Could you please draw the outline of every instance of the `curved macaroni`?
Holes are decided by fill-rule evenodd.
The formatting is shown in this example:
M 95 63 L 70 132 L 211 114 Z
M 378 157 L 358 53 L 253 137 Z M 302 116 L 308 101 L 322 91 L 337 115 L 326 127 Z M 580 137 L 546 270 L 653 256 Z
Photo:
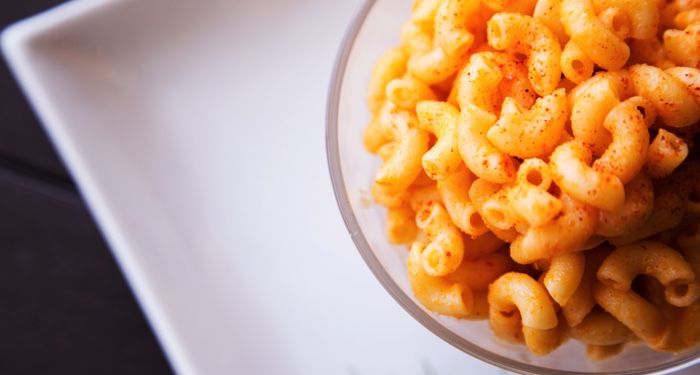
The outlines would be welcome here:
M 508 201 L 508 188 L 503 188 L 498 191 L 489 197 L 480 205 L 479 210 L 486 224 L 490 227 L 506 231 L 514 227 L 518 219 L 511 210 Z
M 669 74 L 677 80 L 683 83 L 687 90 L 695 99 L 696 103 L 700 104 L 700 68 L 686 67 L 673 67 L 665 70 L 665 72 Z
M 500 70 L 502 78 L 498 86 L 500 94 L 499 100 L 502 98 L 510 98 L 523 108 L 531 108 L 539 97 L 533 88 L 528 77 L 529 73 L 527 63 L 527 61 L 521 59 L 517 56 L 503 52 L 491 52 L 490 57 Z
M 405 193 L 408 195 L 408 200 L 409 204 L 414 211 L 417 212 L 427 205 L 431 204 L 435 202 L 442 203 L 441 197 L 439 193 L 435 184 L 431 185 L 412 188 Z
M 697 0 L 672 0 L 665 4 L 664 3 L 660 4 L 661 10 L 661 25 L 663 29 L 673 28 L 679 26 L 675 24 L 675 19 L 679 14 L 683 12 L 691 9 L 700 7 Z
M 432 30 L 427 30 L 413 22 L 410 21 L 403 25 L 400 31 L 400 44 L 402 49 L 410 56 L 418 54 L 423 54 L 427 52 L 431 49 L 433 44 L 432 37 Z
M 520 313 L 517 309 L 509 312 L 501 312 L 495 309 L 489 302 L 489 325 L 496 336 L 513 343 L 524 343 L 522 320 Z
M 457 101 L 462 108 L 472 104 L 492 113 L 498 113 L 503 97 L 510 97 L 523 107 L 531 108 L 537 97 L 528 79 L 528 72 L 524 62 L 507 53 L 487 51 L 473 54 L 468 62 L 458 75 L 453 90 Z
M 403 205 L 401 206 L 388 208 L 387 219 L 387 228 L 386 226 L 387 237 L 391 243 L 398 244 L 409 244 L 414 241 L 418 232 L 418 229 L 415 223 L 415 212 L 407 205 Z
M 541 22 L 552 31 L 559 41 L 561 45 L 565 45 L 569 39 L 569 36 L 565 33 L 563 25 L 561 23 L 561 14 L 560 10 L 561 0 L 538 0 L 533 12 L 533 17 Z
M 653 351 L 674 353 L 700 345 L 700 167 L 695 150 L 700 132 L 700 0 L 413 0 L 411 18 L 400 27 L 400 44 L 383 55 L 372 70 L 367 101 L 371 113 L 361 141 L 382 162 L 371 184 L 371 196 L 360 188 L 357 205 L 367 205 L 371 199 L 386 210 L 384 229 L 388 243 L 411 245 L 408 257 L 409 281 L 416 299 L 428 310 L 460 319 L 487 319 L 495 336 L 524 345 L 535 355 L 549 354 L 571 336 L 585 346 L 589 359 L 600 360 L 616 354 L 640 339 Z
M 376 117 L 369 122 L 363 133 L 363 144 L 366 150 L 372 153 L 376 153 L 379 148 L 388 142 L 388 140 Z
M 608 239 L 611 243 L 617 246 L 627 245 L 642 239 L 644 239 L 677 226 L 681 223 L 685 209 L 685 204 L 682 198 L 676 193 L 665 193 L 656 197 L 654 201 L 653 211 L 645 223 L 635 231 L 626 235 Z
M 424 30 L 432 32 L 438 7 L 444 0 L 419 0 L 414 2 L 411 14 L 411 22 L 412 22 Z
M 469 48 L 465 46 L 450 54 L 438 47 L 422 54 L 415 54 L 408 62 L 408 71 L 419 79 L 428 84 L 436 84 L 445 80 L 458 71 Z
M 664 129 L 659 129 L 658 133 L 649 146 L 646 161 L 646 170 L 651 177 L 657 179 L 669 176 L 687 157 L 689 152 L 688 146 L 683 139 Z
M 397 192 L 406 189 L 416 178 L 421 172 L 422 167 L 421 162 L 422 155 L 427 151 L 429 138 L 427 133 L 421 129 L 410 128 L 401 135 L 399 139 L 394 152 L 379 170 L 375 178 L 375 182 L 384 188 L 389 192 Z
M 549 268 L 544 275 L 543 283 L 550 295 L 560 306 L 564 306 L 575 293 L 582 279 L 584 272 L 586 259 L 584 254 L 579 252 L 555 255 L 552 259 Z
M 502 248 L 505 243 L 490 231 L 485 234 L 474 238 L 468 236 L 464 239 L 465 247 L 468 251 L 465 255 L 465 259 L 476 259 L 492 253 Z
M 561 49 L 557 39 L 551 31 L 539 21 L 529 16 L 512 13 L 498 13 L 489 20 L 487 26 L 487 35 L 489 45 L 498 50 L 506 50 L 524 54 L 528 56 L 528 67 L 530 83 L 538 94 L 542 96 L 551 94 L 556 88 L 559 82 L 561 74 L 561 69 L 559 65 Z
M 500 253 L 491 253 L 474 260 L 464 260 L 456 271 L 446 276 L 447 280 L 468 286 L 473 291 L 487 291 L 490 284 L 494 281 L 501 275 L 511 270 L 512 266 L 512 262 L 507 256 Z
M 372 119 L 366 128 L 363 134 L 363 143 L 366 149 L 372 153 L 378 153 L 381 147 L 394 140 L 395 135 L 392 131 L 394 121 L 399 122 L 406 121 L 406 114 L 399 111 L 395 104 L 389 101 L 385 101 L 379 109 L 377 113 L 373 115 Z
M 371 194 L 373 198 L 376 203 L 388 208 L 392 208 L 397 207 L 403 204 L 408 197 L 407 191 L 401 191 L 393 194 L 388 192 L 375 182 L 376 183 L 372 183 Z
M 551 352 L 560 346 L 564 339 L 564 334 L 562 325 L 561 324 L 551 329 L 544 330 L 523 326 L 522 328 L 524 340 L 527 347 L 533 354 L 542 356 Z
M 494 64 L 488 52 L 482 52 L 472 55 L 468 63 L 464 68 L 460 75 L 455 85 L 458 90 L 457 100 L 460 106 L 463 110 L 471 105 L 476 106 L 481 109 L 492 113 L 496 113 L 500 105 L 499 95 L 496 89 L 503 76 L 498 66 Z
M 670 29 L 665 31 L 663 35 L 663 43 L 665 52 L 669 59 L 680 65 L 695 67 L 700 67 L 700 23 L 695 23 L 688 26 L 683 30 Z
M 413 110 L 420 101 L 429 100 L 434 100 L 437 98 L 429 86 L 414 77 L 407 75 L 406 76 L 392 80 L 386 86 L 386 98 L 396 104 L 399 108 L 407 110 Z
M 517 309 L 522 318 L 522 325 L 526 327 L 542 330 L 547 330 L 557 327 L 558 321 L 553 304 L 543 286 L 526 274 L 515 272 L 510 272 L 501 276 L 489 286 L 488 300 L 491 307 L 490 318 L 497 314 L 506 315 L 513 313 Z
M 517 184 L 522 185 L 531 185 L 543 190 L 548 190 L 552 183 L 551 171 L 548 164 L 541 159 L 535 158 L 528 158 L 521 163 L 518 169 L 516 177 Z
M 562 202 L 545 190 L 530 184 L 519 184 L 508 190 L 507 196 L 510 209 L 525 220 L 530 226 L 535 227 L 543 226 L 555 219 L 562 209 Z
M 536 0 L 485 0 L 482 2 L 491 9 L 498 12 L 504 12 L 517 13 L 528 14 L 532 13 L 535 6 Z
M 613 31 L 619 38 L 624 40 L 627 39 L 632 31 L 632 22 L 623 9 L 616 7 L 610 7 L 598 12 L 598 17 L 605 26 L 607 28 Z
M 440 180 L 445 178 L 455 171 L 462 163 L 462 159 L 459 153 L 458 147 L 457 130 L 457 124 L 459 117 L 459 110 L 451 105 L 443 102 L 431 101 L 421 101 L 416 107 L 416 111 L 418 118 L 418 127 L 435 135 L 437 139 L 433 147 L 422 156 L 422 164 L 425 171 L 429 177 L 436 180 Z
M 560 58 L 560 66 L 562 72 L 566 78 L 575 83 L 581 83 L 592 76 L 594 69 L 594 63 L 588 56 L 583 49 L 570 39 L 565 45 Z
M 442 205 L 436 202 L 429 202 L 416 213 L 416 224 L 426 235 L 430 242 L 421 253 L 421 262 L 426 272 L 432 276 L 443 276 L 453 272 L 457 269 L 462 261 L 464 254 L 464 246 L 462 235 L 457 227 L 452 224 L 448 214 Z
M 393 48 L 384 53 L 379 59 L 375 65 L 371 73 L 368 94 L 368 105 L 372 113 L 377 112 L 381 106 L 386 96 L 385 93 L 386 85 L 391 81 L 404 75 L 406 69 L 406 65 L 408 57 L 402 48 Z
M 661 282 L 665 287 L 665 294 L 667 302 L 680 307 L 688 306 L 700 298 L 700 291 L 694 283 L 695 275 L 690 266 L 678 252 L 663 244 L 656 242 L 646 241 L 616 249 L 606 258 L 597 273 L 598 279 L 605 284 L 616 290 L 625 292 L 631 289 L 632 279 L 641 274 L 652 276 Z
M 581 280 L 575 292 L 561 308 L 562 313 L 569 327 L 574 327 L 580 324 L 588 314 L 592 311 L 596 304 L 593 295 L 593 285 L 597 280 L 596 273 L 605 258 L 610 254 L 611 250 L 606 247 L 600 247 L 586 252 L 585 270 Z
M 416 242 L 411 247 L 409 254 L 407 267 L 409 279 L 414 295 L 425 307 L 432 311 L 442 314 L 459 318 L 468 317 L 472 312 L 474 305 L 473 295 L 470 289 L 458 283 L 450 282 L 440 277 L 435 277 L 426 273 L 422 265 L 422 254 L 425 249 L 425 244 L 420 242 Z
M 573 337 L 589 345 L 604 346 L 609 346 L 626 342 L 631 336 L 630 330 L 623 324 L 611 315 L 605 312 L 595 312 L 586 316 L 580 324 L 572 328 L 570 332 Z
M 553 220 L 561 211 L 562 205 L 559 199 L 547 191 L 551 187 L 552 179 L 548 164 L 542 160 L 537 158 L 530 158 L 524 160 L 519 167 L 516 176 L 516 185 L 508 190 L 508 198 L 510 209 L 529 225 L 534 227 L 541 226 Z
M 592 0 L 596 13 L 602 13 L 605 9 L 618 8 L 629 18 L 631 25 L 629 36 L 635 39 L 646 40 L 655 37 L 659 26 L 660 18 L 659 10 L 655 0 Z
M 664 317 L 657 307 L 644 299 L 632 290 L 625 291 L 621 291 L 605 285 L 601 283 L 595 283 L 593 290 L 593 295 L 596 302 L 606 311 L 630 329 L 636 336 L 653 345 L 655 343 L 662 339 L 667 327 L 667 323 Z
M 563 193 L 560 199 L 562 204 L 562 213 L 554 220 L 542 226 L 529 228 L 526 233 L 517 237 L 511 245 L 510 252 L 511 256 L 518 264 L 530 264 L 539 259 L 543 259 L 567 252 L 582 250 L 583 245 L 594 233 L 597 221 L 597 210 Z
M 471 47 L 474 41 L 474 35 L 468 30 L 467 25 L 475 15 L 479 8 L 480 0 L 444 0 L 438 7 L 435 18 L 435 39 L 436 43 L 445 53 L 450 54 L 454 53 L 462 49 Z
M 608 70 L 614 70 L 619 69 L 624 66 L 629 57 L 630 53 L 629 47 L 612 31 L 607 28 L 597 17 L 590 0 L 562 0 L 561 7 L 561 21 L 566 32 L 577 45 L 581 47 L 596 64 Z
M 619 104 L 619 88 L 610 76 L 601 76 L 599 75 L 585 82 L 577 92 L 573 102 L 571 113 L 571 127 L 574 137 L 581 140 L 593 151 L 594 155 L 599 156 L 603 154 L 612 140 L 611 134 L 603 125 L 605 119 L 608 114 L 615 106 Z
M 675 63 L 668 58 L 661 41 L 657 38 L 654 38 L 646 40 L 639 40 L 633 39 L 630 44 L 631 54 L 628 64 L 646 64 L 655 66 L 662 69 L 670 68 L 676 65 Z
M 637 108 L 644 108 L 652 105 L 642 97 L 637 96 L 626 100 L 613 108 L 604 120 L 603 125 L 612 135 L 612 141 L 604 152 L 593 164 L 593 169 L 603 173 L 607 173 L 617 176 L 624 185 L 633 179 L 645 164 L 649 142 L 649 132 L 644 117 Z
M 486 233 L 488 229 L 485 225 L 482 218 L 474 205 L 469 199 L 468 194 L 470 186 L 475 178 L 467 168 L 460 168 L 445 179 L 438 181 L 437 188 L 447 211 L 455 225 L 464 232 L 474 237 L 480 236 Z
M 654 350 L 677 353 L 689 348 L 694 347 L 700 338 L 700 330 L 696 323 L 700 317 L 700 303 L 696 303 L 692 305 L 682 309 L 669 312 L 670 318 L 669 326 L 663 336 L 651 345 Z
M 597 208 L 607 211 L 615 211 L 622 207 L 625 199 L 624 186 L 618 177 L 609 173 L 595 170 L 589 166 L 592 158 L 592 153 L 581 141 L 575 140 L 558 146 L 550 157 L 550 165 L 553 179 L 562 190 L 576 199 Z
M 673 127 L 685 127 L 693 124 L 700 119 L 700 106 L 695 101 L 693 95 L 690 94 L 682 82 L 680 82 L 672 76 L 661 69 L 652 66 L 640 64 L 629 67 L 634 86 L 638 95 L 643 96 L 654 103 L 659 116 L 666 125 Z
M 680 29 L 684 29 L 690 25 L 696 23 L 700 23 L 700 7 L 686 10 L 680 12 L 675 16 L 673 21 L 675 28 Z
M 613 211 L 599 211 L 598 216 L 598 226 L 596 230 L 596 234 L 607 237 L 617 237 L 630 234 L 640 228 L 648 219 L 652 213 L 654 205 L 654 188 L 651 179 L 644 173 L 639 173 L 625 188 L 625 203 L 619 210 Z
M 499 150 L 490 143 L 486 136 L 487 131 L 496 121 L 496 116 L 474 105 L 467 105 L 462 107 L 458 128 L 459 151 L 466 165 L 476 176 L 495 183 L 504 183 L 512 180 L 515 176 L 515 165 L 512 158 Z
M 511 242 L 516 238 L 518 234 L 516 230 L 512 228 L 505 230 L 494 226 L 484 217 L 485 213 L 483 209 L 484 204 L 489 201 L 491 197 L 501 193 L 503 186 L 500 184 L 496 184 L 480 178 L 477 178 L 472 184 L 469 189 L 469 197 L 474 206 L 484 219 L 484 223 L 491 232 L 500 239 L 505 242 Z M 496 204 L 492 208 L 498 207 Z
M 551 94 L 537 100 L 530 110 L 524 111 L 512 98 L 506 98 L 503 103 L 501 116 L 487 132 L 487 138 L 495 147 L 508 154 L 521 158 L 539 157 L 549 154 L 556 146 L 564 129 L 568 115 L 567 100 L 563 89 L 558 89 Z

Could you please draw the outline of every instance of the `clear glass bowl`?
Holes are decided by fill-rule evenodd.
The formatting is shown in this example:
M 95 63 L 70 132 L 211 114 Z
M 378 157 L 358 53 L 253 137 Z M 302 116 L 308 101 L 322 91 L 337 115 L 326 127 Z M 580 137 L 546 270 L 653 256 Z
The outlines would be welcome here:
M 621 354 L 606 361 L 592 362 L 586 358 L 584 345 L 571 340 L 548 356 L 538 357 L 529 353 L 524 346 L 507 344 L 495 339 L 486 322 L 461 321 L 431 313 L 423 308 L 412 296 L 406 270 L 406 248 L 389 245 L 384 234 L 384 210 L 372 204 L 369 189 L 372 178 L 379 165 L 377 158 L 367 153 L 362 145 L 362 132 L 368 121 L 369 114 L 366 108 L 366 89 L 372 66 L 383 51 L 398 44 L 399 27 L 409 16 L 411 2 L 407 0 L 367 0 L 349 29 L 339 52 L 330 88 L 327 112 L 327 153 L 334 191 L 345 223 L 361 255 L 379 281 L 402 307 L 428 329 L 462 351 L 479 359 L 508 370 L 528 374 L 566 374 L 595 373 L 618 374 L 667 373 L 688 367 L 700 361 L 697 351 L 674 355 L 655 352 L 641 345 L 631 345 Z

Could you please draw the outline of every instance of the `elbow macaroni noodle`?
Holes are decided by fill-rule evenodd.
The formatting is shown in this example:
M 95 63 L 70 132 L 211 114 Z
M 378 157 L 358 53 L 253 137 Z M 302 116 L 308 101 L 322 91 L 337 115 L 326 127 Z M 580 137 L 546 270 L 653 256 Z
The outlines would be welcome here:
M 460 50 L 464 46 L 470 47 L 474 41 L 474 35 L 468 30 L 467 26 L 470 21 L 478 10 L 480 2 L 479 0 L 445 0 L 440 3 L 437 10 L 435 18 L 435 40 L 437 45 L 447 53 L 450 54 Z
M 664 129 L 659 129 L 658 133 L 649 146 L 646 163 L 646 167 L 649 174 L 652 178 L 661 178 L 666 177 L 672 173 L 688 156 L 689 150 L 687 143 L 680 137 Z
M 628 182 L 639 173 L 645 162 L 649 143 L 649 133 L 645 119 L 638 108 L 646 108 L 650 107 L 649 101 L 637 95 L 617 105 L 609 112 L 604 121 L 603 126 L 612 134 L 612 139 L 606 150 L 592 165 L 595 170 L 609 173 L 618 177 L 623 184 Z
M 544 275 L 543 283 L 551 296 L 560 306 L 564 306 L 574 294 L 582 280 L 585 267 L 585 255 L 579 252 L 566 253 L 554 256 L 551 261 L 549 268 Z
M 511 256 L 518 264 L 530 264 L 540 259 L 546 259 L 559 254 L 582 250 L 587 240 L 594 234 L 597 220 L 597 210 L 566 195 L 562 195 L 560 199 L 562 203 L 562 213 L 552 221 L 542 226 L 529 228 L 525 233 L 518 236 L 512 243 L 510 249 Z
M 423 267 L 427 273 L 433 276 L 444 276 L 453 272 L 457 269 L 462 261 L 464 253 L 464 245 L 462 236 L 459 230 L 451 221 L 445 209 L 440 203 L 434 202 L 427 202 L 416 214 L 416 224 L 426 235 L 430 242 L 422 252 L 421 259 Z
M 544 355 L 557 349 L 568 336 L 585 343 L 589 359 L 600 360 L 621 352 L 628 343 L 640 340 L 657 351 L 680 352 L 700 343 L 700 165 L 696 145 L 700 131 L 700 2 L 691 0 L 445 0 L 414 0 L 411 18 L 400 28 L 400 45 L 381 55 L 370 76 L 367 102 L 372 116 L 361 138 L 365 148 L 383 161 L 370 186 L 373 200 L 387 209 L 385 231 L 390 244 L 408 245 L 407 275 L 415 298 L 430 311 L 459 319 L 487 319 L 496 337 L 526 345 L 533 354 Z
M 549 158 L 554 181 L 565 192 L 581 202 L 605 211 L 614 211 L 620 209 L 624 203 L 625 196 L 623 183 L 618 177 L 605 171 L 600 171 L 589 166 L 592 159 L 592 151 L 586 147 L 584 143 L 576 139 L 559 145 Z
M 700 22 L 689 24 L 684 30 L 670 29 L 664 32 L 663 36 L 664 46 L 664 50 L 669 59 L 678 65 L 698 67 L 700 60 Z
M 595 234 L 606 237 L 618 237 L 630 234 L 636 231 L 646 222 L 652 213 L 654 202 L 654 193 L 653 184 L 649 177 L 643 173 L 639 173 L 625 188 L 625 204 L 618 210 L 613 212 L 599 211 L 598 216 L 598 226 Z
M 565 31 L 576 44 L 585 51 L 589 58 L 601 67 L 607 70 L 615 70 L 623 67 L 630 55 L 630 49 L 624 41 L 611 30 L 606 27 L 596 14 L 590 0 L 561 0 L 561 21 L 564 27 Z
M 458 150 L 457 133 L 457 124 L 459 117 L 459 110 L 453 106 L 447 103 L 426 100 L 419 103 L 415 108 L 418 118 L 418 127 L 435 135 L 436 141 L 432 148 L 423 155 L 422 160 L 422 164 L 425 171 L 428 176 L 436 180 L 440 180 L 446 178 L 460 166 L 463 162 Z
M 558 85 L 561 74 L 559 63 L 561 52 L 561 48 L 554 34 L 538 20 L 529 16 L 513 13 L 498 13 L 489 20 L 487 26 L 488 44 L 496 50 L 506 50 L 527 55 L 528 78 L 536 93 L 542 96 L 551 94 Z
M 676 66 L 665 70 L 667 74 L 668 73 L 685 86 L 687 91 L 694 97 L 696 103 L 700 104 L 700 70 L 692 68 L 680 66 Z
M 572 328 L 571 333 L 573 337 L 589 345 L 604 346 L 609 346 L 624 343 L 629 339 L 630 331 L 625 325 L 609 314 L 604 312 L 590 313 L 579 325 Z
M 576 43 L 570 40 L 565 45 L 562 52 L 560 60 L 560 64 L 562 72 L 566 78 L 575 83 L 580 83 L 593 75 L 594 67 L 594 63 Z
M 477 237 L 485 234 L 488 230 L 475 206 L 469 199 L 468 193 L 474 178 L 473 174 L 466 168 L 461 168 L 448 177 L 437 182 L 437 189 L 450 216 L 455 225 L 466 234 Z
M 602 21 L 606 28 L 612 30 L 617 36 L 623 40 L 629 38 L 632 28 L 631 21 L 624 10 L 618 7 L 609 7 L 602 10 L 598 13 L 598 18 Z
M 493 145 L 503 152 L 521 158 L 540 157 L 548 154 L 554 149 L 564 130 L 568 112 L 566 97 L 563 89 L 559 89 L 549 95 L 537 100 L 530 110 L 524 111 L 515 100 L 508 97 L 503 101 L 501 116 L 487 132 L 487 138 Z
M 660 15 L 655 0 L 593 0 L 594 11 L 599 14 L 607 9 L 619 9 L 622 14 L 629 20 L 630 26 L 629 37 L 636 39 L 645 40 L 655 37 L 660 19 Z M 618 29 L 613 25 L 613 30 Z
M 660 118 L 667 125 L 674 128 L 680 128 L 689 126 L 697 122 L 700 118 L 700 106 L 689 89 L 684 83 L 668 73 L 656 67 L 645 65 L 633 65 L 629 69 L 635 88 L 638 94 L 648 99 L 653 103 Z
M 596 273 L 603 261 L 609 254 L 610 249 L 603 247 L 598 248 L 585 252 L 586 258 L 584 268 L 584 272 L 578 285 L 574 293 L 568 300 L 565 305 L 561 306 L 561 311 L 569 327 L 576 327 L 586 318 L 596 305 L 593 295 L 593 287 L 597 279 Z
M 633 279 L 642 273 L 655 278 L 665 287 L 666 302 L 679 307 L 684 307 L 696 302 L 699 296 L 697 288 L 693 287 L 695 279 L 695 275 L 691 267 L 680 253 L 661 243 L 648 241 L 643 241 L 633 245 L 620 247 L 607 257 L 599 269 L 597 275 L 598 279 L 604 284 L 616 290 L 626 292 L 630 291 Z
M 561 0 L 538 0 L 533 11 L 533 17 L 543 23 L 557 38 L 562 46 L 569 40 L 569 36 L 567 35 L 561 22 Z
M 458 145 L 459 151 L 467 167 L 476 175 L 485 180 L 496 183 L 507 183 L 515 177 L 515 162 L 509 155 L 496 148 L 487 138 L 488 129 L 496 123 L 496 116 L 474 105 L 470 104 L 463 107 L 458 125 Z
M 526 274 L 514 272 L 509 272 L 498 278 L 489 288 L 488 301 L 491 307 L 491 311 L 490 315 L 498 314 L 505 315 L 512 313 L 516 308 L 521 316 L 521 324 L 526 327 L 543 330 L 552 329 L 558 325 L 558 320 L 553 303 L 550 298 L 545 288 L 530 276 Z

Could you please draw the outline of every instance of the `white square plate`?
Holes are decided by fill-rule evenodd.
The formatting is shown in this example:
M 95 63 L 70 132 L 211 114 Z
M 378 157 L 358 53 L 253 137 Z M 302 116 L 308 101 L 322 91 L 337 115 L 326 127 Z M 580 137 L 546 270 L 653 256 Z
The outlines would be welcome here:
M 329 182 L 324 151 L 324 115 L 327 87 L 335 54 L 343 34 L 361 1 L 285 0 L 248 1 L 220 0 L 83 0 L 70 3 L 9 28 L 3 35 L 3 49 L 16 75 L 73 174 L 177 372 L 185 374 L 423 374 L 503 373 L 454 349 L 416 323 L 382 290 L 358 255 L 340 219 Z

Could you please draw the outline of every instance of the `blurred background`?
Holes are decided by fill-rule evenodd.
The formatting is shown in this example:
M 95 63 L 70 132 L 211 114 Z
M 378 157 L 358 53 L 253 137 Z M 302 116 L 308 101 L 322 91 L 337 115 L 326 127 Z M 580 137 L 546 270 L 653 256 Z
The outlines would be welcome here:
M 10 73 L 4 59 L 0 60 L 0 374 L 168 374 L 172 372 L 153 334 L 79 193 Z M 3 0 L 0 12 L 0 28 L 64 2 L 57 0 Z

